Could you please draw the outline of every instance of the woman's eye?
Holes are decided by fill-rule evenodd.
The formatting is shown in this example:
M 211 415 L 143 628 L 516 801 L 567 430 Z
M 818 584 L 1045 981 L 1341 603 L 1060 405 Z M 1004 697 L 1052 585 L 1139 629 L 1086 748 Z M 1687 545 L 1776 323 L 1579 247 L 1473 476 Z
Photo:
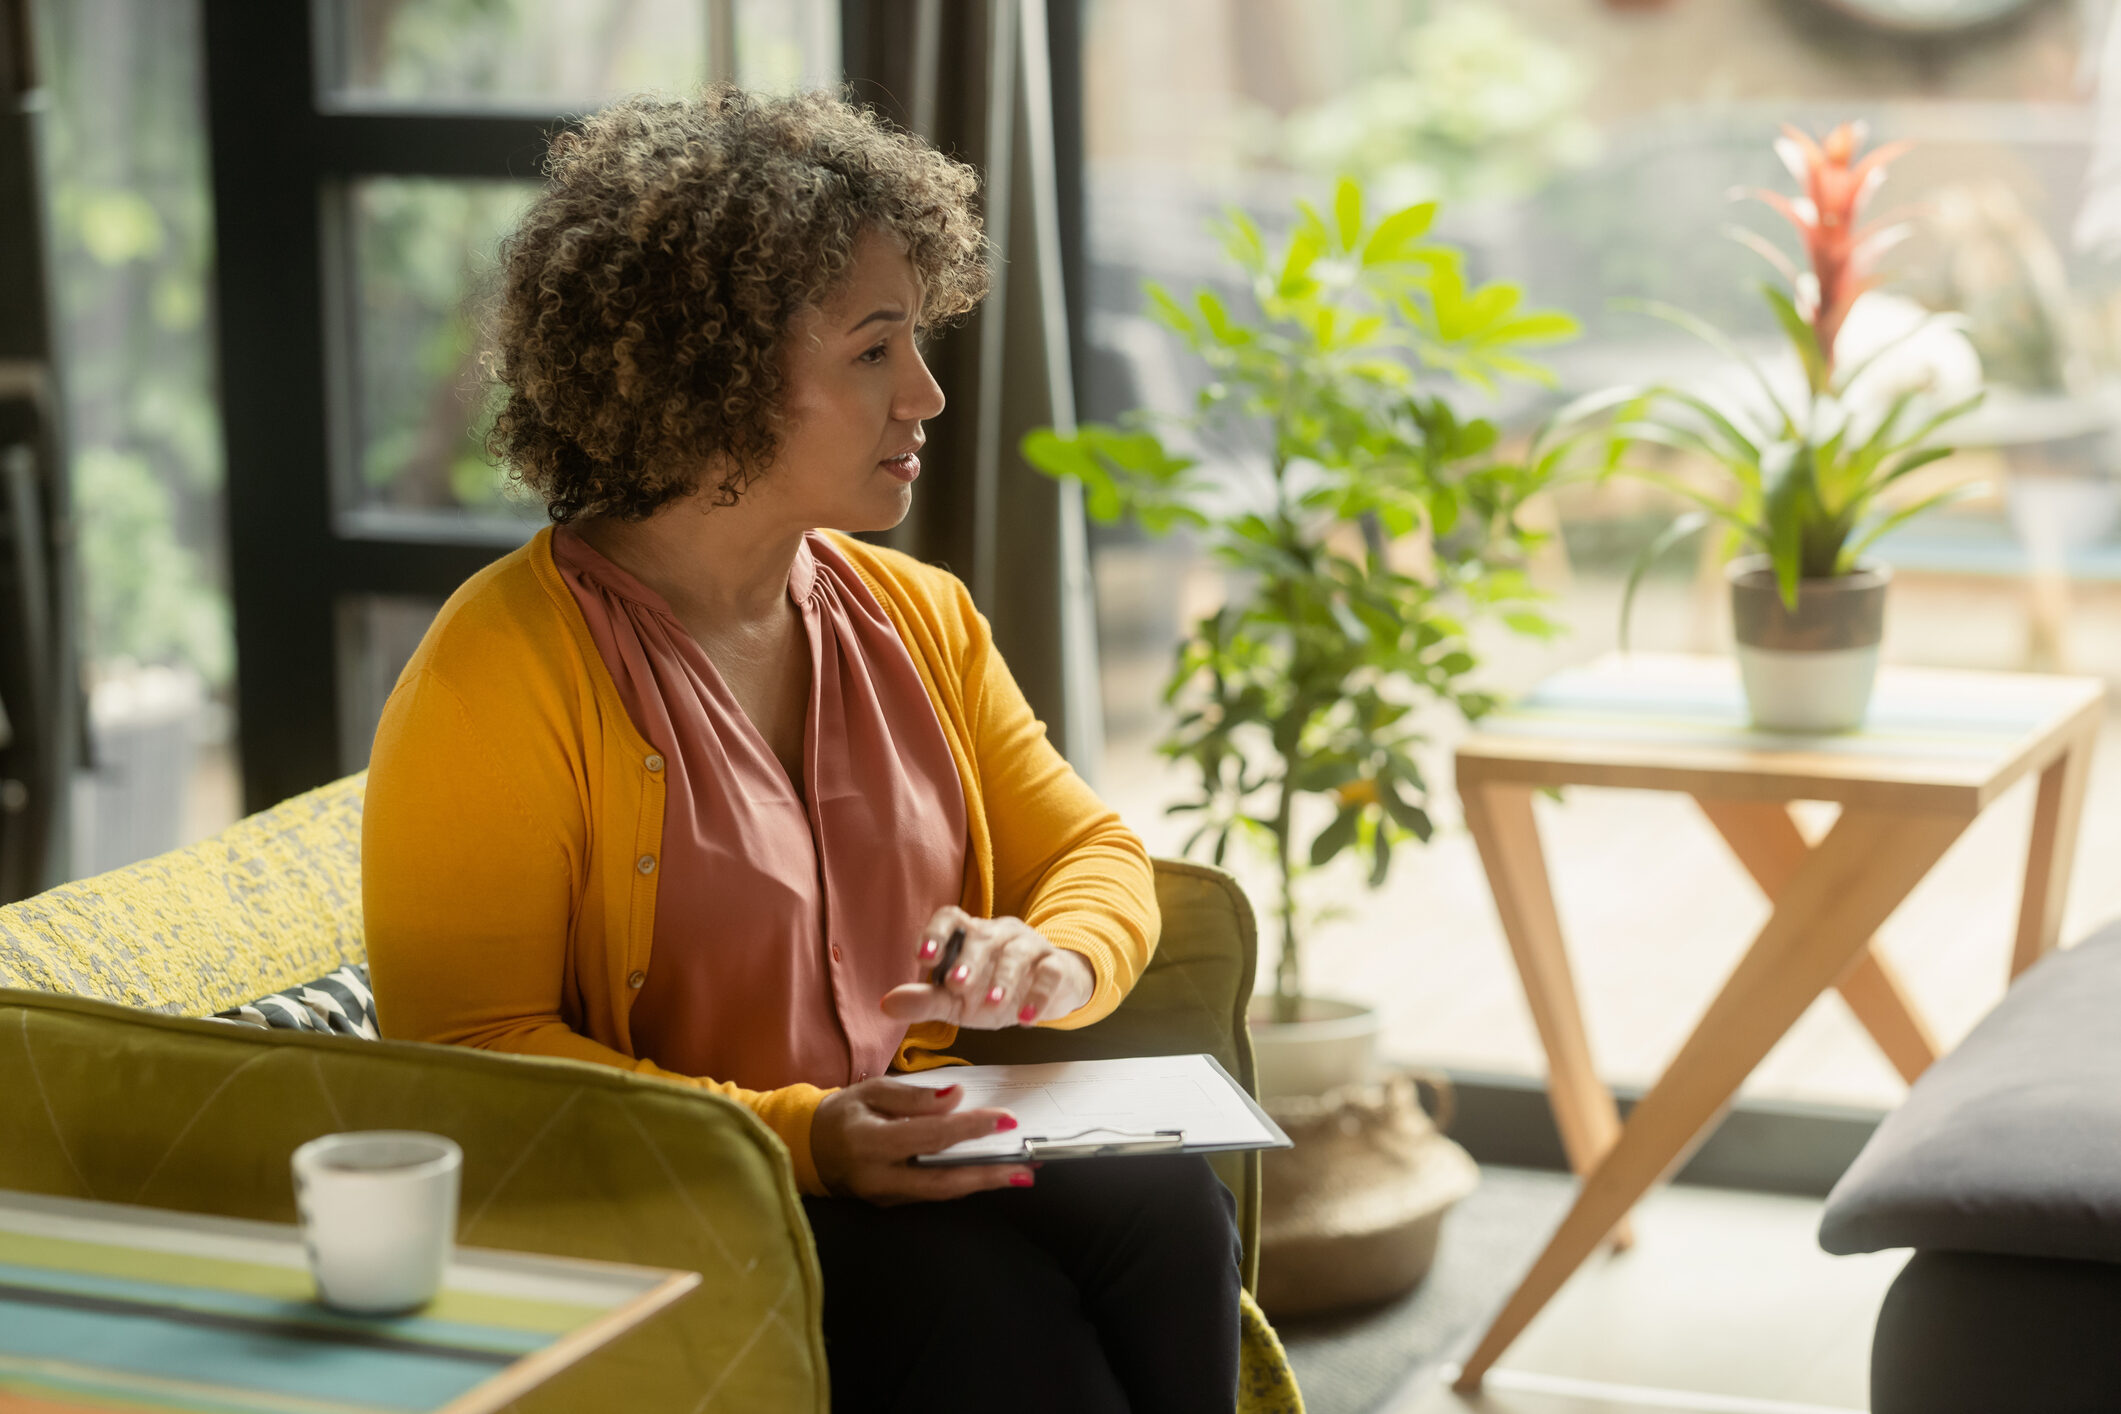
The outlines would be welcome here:
M 860 360 L 866 363 L 877 363 L 882 362 L 888 351 L 888 343 L 880 343 L 866 351 L 860 356 Z

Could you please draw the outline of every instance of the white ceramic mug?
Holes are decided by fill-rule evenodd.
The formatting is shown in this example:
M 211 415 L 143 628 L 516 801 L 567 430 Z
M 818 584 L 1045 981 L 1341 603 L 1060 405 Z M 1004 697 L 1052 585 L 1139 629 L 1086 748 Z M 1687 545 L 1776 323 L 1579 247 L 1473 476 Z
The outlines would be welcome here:
M 458 1144 L 442 1136 L 414 1131 L 368 1131 L 333 1134 L 308 1142 L 293 1152 L 292 1168 L 302 1236 L 320 1301 L 337 1309 L 370 1314 L 411 1310 L 433 1298 L 454 1244 L 462 1154 Z

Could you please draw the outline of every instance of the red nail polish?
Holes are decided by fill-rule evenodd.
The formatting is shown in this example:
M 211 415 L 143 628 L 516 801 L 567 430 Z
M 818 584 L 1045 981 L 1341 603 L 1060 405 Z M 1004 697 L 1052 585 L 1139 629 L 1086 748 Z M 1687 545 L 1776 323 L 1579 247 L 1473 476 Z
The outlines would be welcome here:
M 1004 1114 L 997 1119 L 995 1126 L 996 1132 L 1012 1130 L 1018 1127 L 1018 1121 L 1012 1116 Z
M 1020 1172 L 1011 1175 L 1009 1182 L 1013 1186 L 1021 1188 L 1033 1186 L 1034 1178 L 1032 1174 L 1025 1172 Z
M 960 1088 L 955 1083 L 939 1088 L 935 1093 L 940 1097 L 945 1097 L 953 1094 Z
M 1018 1014 L 1019 1023 L 1026 1024 L 1031 1022 L 1036 1014 L 1036 1009 L 1028 1004 L 1021 1008 Z
M 950 982 L 961 984 L 969 978 L 969 966 L 960 965 L 950 976 Z
M 1000 1002 L 1004 995 L 1003 991 L 999 986 L 991 987 L 986 997 L 986 1002 L 991 1005 Z
M 937 950 L 937 944 L 932 938 L 924 941 L 920 955 L 924 959 L 929 959 L 935 957 Z

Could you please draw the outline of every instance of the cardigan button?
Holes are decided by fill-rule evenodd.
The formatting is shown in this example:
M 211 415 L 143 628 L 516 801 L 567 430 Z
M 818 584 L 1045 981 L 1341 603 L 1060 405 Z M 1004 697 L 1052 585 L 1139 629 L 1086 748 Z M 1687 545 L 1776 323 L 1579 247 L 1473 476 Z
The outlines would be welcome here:
M 654 856 L 649 854 L 643 854 L 637 862 L 638 871 L 644 875 L 651 874 L 657 865 Z
M 664 758 L 659 754 L 650 753 L 645 759 L 644 766 L 650 773 L 661 772 L 665 766 Z
M 635 990 L 641 989 L 645 985 L 646 975 L 644 971 L 637 970 L 630 973 L 627 979 L 628 987 Z

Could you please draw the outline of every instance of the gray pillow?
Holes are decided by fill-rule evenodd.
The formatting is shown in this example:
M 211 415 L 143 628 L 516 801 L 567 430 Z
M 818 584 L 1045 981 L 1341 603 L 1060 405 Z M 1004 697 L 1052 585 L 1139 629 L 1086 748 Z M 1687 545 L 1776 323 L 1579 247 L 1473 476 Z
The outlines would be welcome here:
M 2121 1262 L 2121 924 L 2112 924 L 2078 946 L 2052 954 L 2027 972 L 1958 1048 L 1923 1074 L 1901 1107 L 1887 1117 L 1826 1201 L 1819 1238 L 1822 1248 L 1837 1254 L 1908 1248 Z

